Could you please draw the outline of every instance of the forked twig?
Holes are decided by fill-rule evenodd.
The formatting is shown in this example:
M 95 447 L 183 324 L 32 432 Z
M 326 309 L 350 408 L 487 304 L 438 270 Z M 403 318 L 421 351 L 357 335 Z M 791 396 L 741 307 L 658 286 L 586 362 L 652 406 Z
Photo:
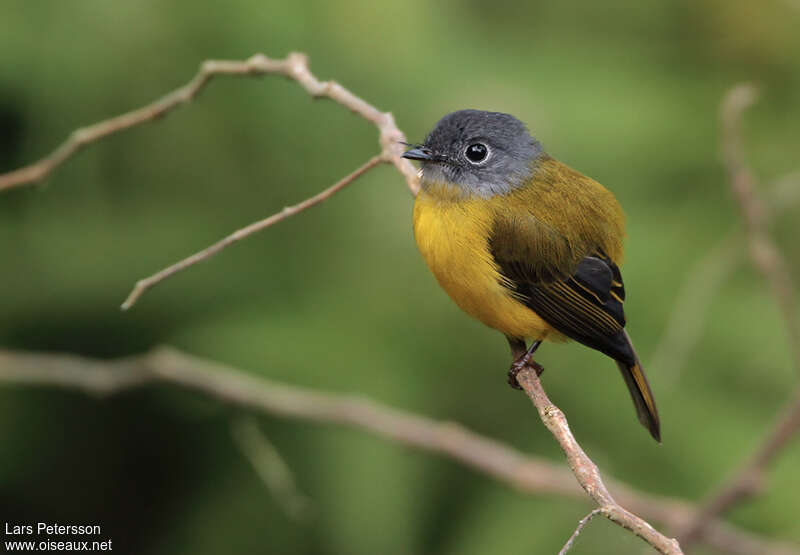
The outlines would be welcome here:
M 321 82 L 309 71 L 307 55 L 295 52 L 290 54 L 284 59 L 272 59 L 262 54 L 256 54 L 246 60 L 207 60 L 202 63 L 196 75 L 185 85 L 141 108 L 74 130 L 62 144 L 49 155 L 32 164 L 5 174 L 0 174 L 0 191 L 32 185 L 47 177 L 51 172 L 83 148 L 108 136 L 145 123 L 156 121 L 180 106 L 193 100 L 216 75 L 237 76 L 248 76 L 279 75 L 295 80 L 314 98 L 328 97 L 379 127 L 382 152 L 405 178 L 412 193 L 416 194 L 419 186 L 415 168 L 406 160 L 401 157 L 403 150 L 400 143 L 406 139 L 397 127 L 391 114 L 382 112 L 334 81 Z
M 756 192 L 755 179 L 745 160 L 740 129 L 742 112 L 756 101 L 757 95 L 755 88 L 749 84 L 740 84 L 729 91 L 722 102 L 721 113 L 723 128 L 723 158 L 742 216 L 752 262 L 770 284 L 773 295 L 782 313 L 788 334 L 789 345 L 797 371 L 800 372 L 800 322 L 797 315 L 796 297 L 787 266 L 782 254 L 767 232 L 767 208 Z M 701 505 L 701 509 L 696 519 L 686 526 L 679 535 L 682 545 L 687 546 L 698 540 L 708 523 L 743 499 L 761 490 L 768 465 L 796 435 L 800 427 L 800 387 L 794 396 L 767 434 L 765 439 L 745 464 Z
M 583 529 L 594 516 L 595 516 L 602 511 L 598 508 L 596 508 L 579 521 L 579 522 L 575 530 L 560 551 L 558 555 L 565 555 L 572 547 L 577 537 L 579 536 Z
M 84 147 L 108 136 L 161 118 L 180 106 L 193 100 L 214 77 L 220 75 L 252 76 L 279 75 L 296 81 L 314 98 L 330 98 L 378 127 L 381 153 L 335 184 L 317 195 L 279 213 L 240 229 L 211 246 L 137 282 L 135 286 L 121 306 L 124 311 L 131 308 L 142 295 L 153 286 L 183 270 L 210 257 L 234 243 L 317 204 L 328 198 L 380 163 L 390 163 L 400 172 L 413 195 L 419 190 L 419 179 L 416 170 L 410 162 L 402 157 L 405 136 L 396 125 L 392 113 L 382 112 L 335 81 L 320 81 L 310 72 L 307 56 L 301 53 L 291 53 L 284 59 L 271 59 L 259 53 L 244 61 L 208 60 L 202 63 L 198 72 L 186 85 L 139 109 L 73 131 L 64 143 L 48 156 L 26 167 L 0 175 L 0 191 L 34 184 L 40 181 Z
M 117 362 L 114 378 L 98 368 L 109 363 L 93 363 L 74 357 L 43 355 L 22 355 L 0 351 L 0 380 L 76 387 L 100 393 L 109 393 L 155 380 L 170 382 L 236 402 L 240 405 L 296 418 L 347 423 L 364 428 L 402 442 L 446 454 L 522 488 L 536 487 L 536 491 L 556 491 L 565 487 L 547 480 L 559 472 L 545 464 L 537 464 L 501 445 L 452 424 L 432 423 L 422 418 L 379 407 L 370 402 L 301 391 L 224 371 L 220 367 L 170 351 L 162 351 Z M 323 201 L 380 163 L 392 163 L 403 176 L 413 194 L 419 186 L 416 170 L 401 157 L 403 136 L 390 114 L 381 112 L 334 81 L 320 82 L 310 73 L 305 55 L 294 53 L 282 60 L 273 60 L 259 54 L 245 61 L 206 61 L 190 83 L 141 109 L 74 131 L 64 143 L 49 156 L 29 166 L 0 176 L 0 191 L 36 183 L 85 146 L 117 132 L 157 119 L 194 98 L 214 75 L 282 75 L 296 81 L 314 97 L 328 97 L 375 124 L 380 132 L 381 153 L 329 188 L 310 199 L 242 229 L 202 251 L 138 283 L 122 307 L 127 309 L 150 287 L 250 235 Z M 640 517 L 623 508 L 610 494 L 596 467 L 574 439 L 563 413 L 549 401 L 535 372 L 524 369 L 517 378 L 537 408 L 544 423 L 561 445 L 573 474 L 581 486 L 598 505 L 597 511 L 617 524 L 633 532 L 662 553 L 681 553 L 678 542 L 663 535 Z M 752 181 L 744 165 L 732 172 L 734 188 L 742 203 L 754 259 L 768 277 L 783 306 L 791 306 L 793 291 L 782 275 L 782 258 L 763 232 L 763 218 L 752 201 Z M 667 501 L 650 509 L 674 523 L 703 522 L 695 535 L 726 544 L 730 551 L 744 553 L 741 546 L 760 545 L 753 537 L 736 536 L 728 526 L 715 522 L 712 515 L 700 515 L 676 501 Z M 25 373 L 5 368 L 3 364 L 21 360 L 46 366 Z M 630 489 L 620 485 L 629 506 L 646 507 L 646 503 Z M 787 326 L 794 338 L 798 332 L 797 322 L 785 311 Z M 793 428 L 778 435 L 770 445 L 781 444 Z M 800 362 L 800 344 L 796 345 L 795 356 Z M 533 466 L 540 473 L 534 478 L 529 471 Z
M 357 397 L 320 392 L 275 382 L 170 348 L 160 348 L 142 355 L 114 360 L 96 360 L 70 354 L 25 352 L 0 349 L 0 384 L 66 388 L 97 396 L 108 396 L 152 383 L 170 384 L 203 394 L 232 405 L 271 415 L 308 421 L 348 425 L 398 443 L 444 456 L 528 494 L 561 496 L 584 501 L 588 499 L 569 469 L 540 457 L 524 454 L 507 445 L 450 422 L 437 421 Z M 606 484 L 621 504 L 653 521 L 659 521 L 674 529 L 696 519 L 697 510 L 688 502 L 642 493 L 617 480 L 605 480 Z M 798 546 L 762 538 L 717 520 L 712 520 L 702 533 L 703 542 L 722 552 L 733 555 L 800 555 Z
M 350 184 L 362 175 L 384 161 L 383 156 L 379 155 L 374 157 L 338 182 L 314 196 L 307 199 L 295 205 L 284 208 L 279 212 L 267 218 L 258 221 L 238 230 L 206 248 L 148 277 L 138 281 L 135 286 L 121 306 L 122 310 L 129 310 L 143 294 L 151 288 L 175 274 L 211 257 L 232 244 L 282 221 L 326 200 Z
M 527 368 L 517 374 L 517 381 L 535 405 L 543 422 L 558 442 L 567 457 L 567 462 L 580 485 L 597 504 L 600 512 L 613 522 L 637 535 L 661 553 L 673 555 L 683 553 L 677 540 L 666 537 L 643 519 L 620 506 L 610 493 L 604 482 L 596 465 L 586 454 L 574 438 L 563 412 L 549 400 L 534 369 Z

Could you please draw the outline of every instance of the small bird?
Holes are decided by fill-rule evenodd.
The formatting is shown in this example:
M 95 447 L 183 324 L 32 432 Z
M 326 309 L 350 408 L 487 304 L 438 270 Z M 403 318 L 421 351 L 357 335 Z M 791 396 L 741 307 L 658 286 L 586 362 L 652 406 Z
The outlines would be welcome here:
M 639 420 L 660 443 L 660 423 L 653 395 L 627 332 L 623 305 L 625 291 L 619 267 L 623 257 L 624 215 L 613 194 L 595 181 L 549 156 L 523 123 L 509 114 L 463 109 L 444 116 L 421 145 L 415 145 L 402 156 L 421 162 L 421 189 L 415 201 L 413 220 L 416 245 L 438 282 L 460 308 L 483 323 L 504 333 L 514 356 L 508 382 L 517 389 L 516 374 L 528 364 L 540 373 L 543 369 L 531 357 L 543 340 L 555 341 L 574 340 L 614 358 L 630 392 Z

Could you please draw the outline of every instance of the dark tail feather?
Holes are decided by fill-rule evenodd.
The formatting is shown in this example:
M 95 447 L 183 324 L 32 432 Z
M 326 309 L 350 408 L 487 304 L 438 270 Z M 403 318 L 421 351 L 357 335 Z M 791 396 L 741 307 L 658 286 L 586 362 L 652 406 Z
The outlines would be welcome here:
M 636 355 L 627 333 L 622 330 L 634 354 L 635 363 L 632 365 L 625 362 L 617 361 L 618 366 L 628 388 L 632 399 L 634 403 L 639 421 L 647 428 L 654 439 L 660 443 L 660 423 L 654 398 L 646 377 L 642 369 L 640 361 Z

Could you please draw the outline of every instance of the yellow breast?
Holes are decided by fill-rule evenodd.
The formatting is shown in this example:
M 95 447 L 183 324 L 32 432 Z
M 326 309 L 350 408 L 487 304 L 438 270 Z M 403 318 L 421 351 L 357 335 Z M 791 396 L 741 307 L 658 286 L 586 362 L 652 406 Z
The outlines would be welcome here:
M 504 279 L 499 272 L 490 252 L 488 242 L 495 208 L 493 200 L 448 198 L 437 193 L 436 197 L 422 190 L 416 198 L 414 209 L 414 229 L 417 245 L 424 259 L 442 287 L 460 308 L 485 324 L 511 337 L 522 338 L 543 339 L 551 334 L 559 335 L 533 311 L 515 299 L 508 288 L 502 285 Z

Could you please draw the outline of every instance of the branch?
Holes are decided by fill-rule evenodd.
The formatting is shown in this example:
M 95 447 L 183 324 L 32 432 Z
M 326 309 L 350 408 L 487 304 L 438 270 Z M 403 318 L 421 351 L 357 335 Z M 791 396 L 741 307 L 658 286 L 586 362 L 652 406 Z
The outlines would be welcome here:
M 323 393 L 277 383 L 168 348 L 159 348 L 143 355 L 113 360 L 95 360 L 68 354 L 40 354 L 0 349 L 0 381 L 10 385 L 53 386 L 103 397 L 151 383 L 166 383 L 202 393 L 221 401 L 267 414 L 315 422 L 345 424 L 412 447 L 446 456 L 468 467 L 492 477 L 523 493 L 543 495 L 557 495 L 582 500 L 587 499 L 570 471 L 543 458 L 526 455 L 506 445 L 475 433 L 457 424 L 432 420 L 356 397 Z M 650 519 L 662 522 L 670 528 L 680 528 L 696 518 L 697 510 L 688 502 L 641 493 L 620 482 L 608 480 L 608 486 L 624 506 Z M 786 555 L 800 555 L 798 546 L 766 540 L 714 519 L 703 532 L 702 540 L 721 551 L 735 555 L 753 555 L 767 553 Z
M 309 71 L 307 55 L 300 53 L 291 53 L 284 59 L 271 59 L 261 54 L 257 54 L 244 61 L 207 60 L 202 63 L 197 73 L 188 83 L 146 106 L 74 131 L 68 137 L 55 151 L 35 163 L 14 171 L 0 175 L 0 192 L 37 183 L 45 178 L 55 169 L 87 145 L 97 142 L 106 137 L 142 124 L 160 119 L 176 108 L 193 100 L 205 87 L 214 76 L 220 75 L 247 76 L 280 75 L 296 81 L 314 98 L 328 97 L 377 126 L 380 134 L 379 141 L 387 162 L 392 163 L 405 178 L 410 189 L 415 195 L 419 187 L 416 171 L 409 161 L 402 158 L 401 142 L 405 140 L 403 133 L 397 128 L 391 113 L 382 112 L 334 81 L 321 82 Z
M 753 104 L 757 98 L 756 88 L 750 84 L 740 84 L 730 90 L 722 102 L 721 113 L 723 128 L 723 158 L 731 183 L 731 187 L 737 199 L 744 223 L 749 247 L 749 252 L 753 263 L 770 285 L 778 307 L 781 311 L 788 334 L 789 343 L 796 369 L 800 373 L 800 321 L 797 314 L 797 303 L 792 280 L 785 259 L 767 232 L 768 211 L 764 203 L 756 193 L 756 179 L 746 164 L 741 135 L 741 116 L 744 110 Z
M 357 399 L 337 399 L 321 394 L 265 383 L 172 351 L 160 350 L 144 356 L 105 364 L 69 356 L 55 357 L 0 352 L 0 380 L 77 387 L 96 394 L 108 394 L 155 380 L 170 382 L 249 407 L 289 417 L 351 424 L 411 445 L 443 453 L 527 491 L 578 494 L 568 473 L 548 463 L 524 456 L 504 446 L 452 424 L 437 423 Z M 416 170 L 401 157 L 403 136 L 390 113 L 381 112 L 334 81 L 319 82 L 309 70 L 306 55 L 293 53 L 283 60 L 273 60 L 259 54 L 245 61 L 205 61 L 191 82 L 143 108 L 76 130 L 53 153 L 32 165 L 0 176 L 0 191 L 33 184 L 43 179 L 83 147 L 118 132 L 157 119 L 195 98 L 215 75 L 282 75 L 298 82 L 313 98 L 328 97 L 378 126 L 381 153 L 325 191 L 279 213 L 241 229 L 213 245 L 137 283 L 122 308 L 128 308 L 151 287 L 178 272 L 209 257 L 237 241 L 322 202 L 380 163 L 391 163 L 403 176 L 414 195 L 419 187 Z M 630 530 L 664 553 L 680 553 L 678 543 L 665 537 L 640 518 L 624 509 L 612 498 L 597 469 L 573 438 L 562 412 L 550 403 L 537 377 L 528 372 L 519 374 L 543 421 L 560 443 L 577 478 L 607 518 Z M 785 319 L 793 339 L 800 334 L 796 315 L 784 307 L 794 307 L 794 296 L 783 259 L 765 234 L 763 210 L 754 199 L 752 180 L 744 165 L 734 166 L 742 147 L 734 141 L 727 156 L 737 194 L 744 209 L 753 259 L 769 280 L 784 309 Z M 617 484 L 627 505 L 646 515 L 648 511 L 676 527 L 694 519 L 704 524 L 696 534 L 732 553 L 763 552 L 760 540 L 732 529 L 678 501 L 645 497 Z M 795 412 L 791 410 L 763 451 L 766 462 L 789 440 L 800 420 L 800 395 Z M 752 101 L 753 93 L 741 88 L 729 101 L 732 125 L 738 125 L 738 113 Z M 19 368 L 2 368 L 9 358 L 33 364 L 20 374 Z M 800 368 L 800 343 L 793 341 L 795 358 Z M 104 367 L 108 365 L 116 366 L 113 377 Z
M 678 542 L 663 535 L 641 518 L 625 509 L 614 500 L 604 483 L 597 467 L 592 460 L 588 457 L 574 438 L 562 411 L 549 400 L 534 369 L 526 368 L 517 375 L 517 381 L 528 395 L 536 407 L 544 424 L 557 440 L 565 454 L 570 468 L 581 486 L 597 504 L 600 512 L 610 520 L 637 535 L 661 553 L 668 554 L 678 554 L 682 553 Z
M 135 304 L 140 296 L 159 283 L 177 273 L 197 263 L 208 259 L 220 251 L 236 242 L 282 221 L 326 200 L 350 184 L 362 175 L 379 164 L 385 161 L 382 154 L 374 157 L 338 182 L 314 196 L 307 199 L 293 206 L 283 208 L 280 212 L 238 230 L 206 248 L 144 279 L 138 281 L 135 286 L 121 306 L 121 310 L 127 310 Z
M 598 508 L 595 508 L 588 514 L 580 520 L 575 530 L 568 540 L 559 552 L 559 555 L 565 555 L 572 547 L 576 539 L 582 531 L 582 530 L 594 516 L 595 516 L 602 511 Z
M 789 344 L 797 371 L 800 372 L 800 323 L 797 316 L 796 297 L 786 263 L 781 253 L 767 232 L 767 208 L 755 191 L 755 178 L 745 162 L 740 129 L 742 112 L 756 101 L 757 95 L 755 88 L 748 84 L 740 84 L 729 91 L 722 102 L 721 115 L 723 127 L 723 158 L 742 216 L 752 262 L 770 284 L 773 296 L 782 314 L 788 333 Z M 705 527 L 712 519 L 728 510 L 737 503 L 762 489 L 767 467 L 797 433 L 800 428 L 800 387 L 795 392 L 795 398 L 784 410 L 760 446 L 739 470 L 703 503 L 697 518 L 679 534 L 682 545 L 689 545 L 697 540 Z
M 705 256 L 695 263 L 686 276 L 672 304 L 672 309 L 660 341 L 654 351 L 649 364 L 650 368 L 663 369 L 669 368 L 668 380 L 674 385 L 679 379 L 692 351 L 701 338 L 704 323 L 712 301 L 724 283 L 744 260 L 744 254 L 740 244 L 743 239 L 741 231 L 737 229 L 729 233 L 712 248 Z M 777 216 L 795 206 L 800 200 L 800 172 L 794 172 L 777 179 L 765 196 L 766 208 L 771 215 Z
M 738 242 L 739 237 L 737 233 L 730 233 L 702 258 L 693 264 L 672 302 L 672 309 L 661 338 L 650 359 L 649 367 L 658 371 L 670 369 L 664 376 L 673 386 L 678 382 L 694 348 L 701 339 L 706 317 L 717 292 L 741 262 L 743 257 Z
M 796 392 L 794 401 L 790 403 L 776 421 L 759 447 L 741 469 L 728 480 L 703 503 L 695 521 L 680 535 L 682 544 L 690 544 L 698 540 L 702 531 L 712 519 L 724 513 L 737 503 L 757 493 L 763 489 L 766 471 L 769 464 L 783 449 L 797 433 L 800 428 L 800 395 Z
M 299 521 L 309 514 L 310 502 L 306 496 L 299 492 L 290 468 L 282 458 L 276 447 L 262 434 L 255 417 L 242 417 L 231 422 L 231 437 L 243 455 L 250 463 L 258 475 L 277 501 L 283 508 L 289 517 Z
M 202 63 L 198 72 L 186 85 L 141 108 L 72 132 L 64 143 L 48 156 L 31 165 L 0 176 L 0 192 L 39 182 L 84 147 L 118 132 L 159 119 L 180 106 L 193 100 L 216 75 L 261 76 L 270 74 L 284 76 L 297 82 L 314 98 L 330 98 L 378 127 L 381 153 L 328 189 L 294 206 L 285 208 L 281 212 L 240 229 L 209 247 L 139 281 L 121 306 L 124 311 L 131 308 L 142 294 L 160 282 L 197 263 L 205 260 L 234 243 L 311 207 L 325 200 L 380 163 L 391 163 L 403 176 L 413 195 L 419 191 L 419 178 L 413 165 L 402 157 L 405 136 L 397 127 L 391 113 L 381 111 L 334 81 L 321 82 L 310 72 L 307 55 L 292 52 L 286 59 L 275 60 L 258 53 L 245 61 L 228 61 L 208 60 Z

